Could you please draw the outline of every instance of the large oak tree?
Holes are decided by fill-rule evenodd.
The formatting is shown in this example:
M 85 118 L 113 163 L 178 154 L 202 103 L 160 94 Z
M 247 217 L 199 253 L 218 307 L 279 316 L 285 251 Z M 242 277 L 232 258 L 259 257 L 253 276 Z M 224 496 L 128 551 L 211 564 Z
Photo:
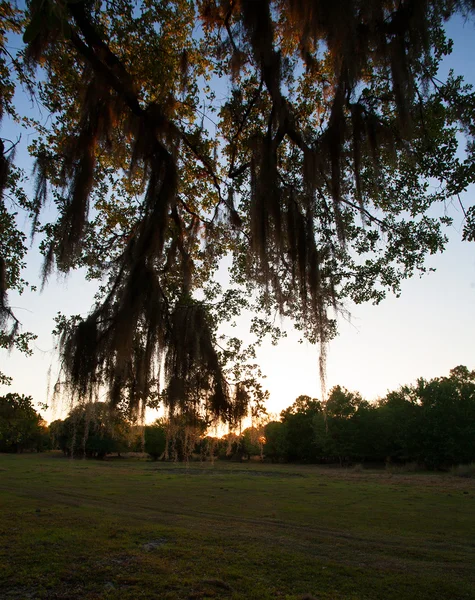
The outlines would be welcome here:
M 2 110 L 14 116 L 13 91 L 21 83 L 48 112 L 47 125 L 36 123 L 37 135 L 29 149 L 35 161 L 35 196 L 22 201 L 32 215 L 34 233 L 40 234 L 45 280 L 53 268 L 64 272 L 85 265 L 91 278 L 101 278 L 103 285 L 88 318 L 58 319 L 64 375 L 76 395 L 90 398 L 101 385 L 108 388 L 111 402 L 141 409 L 157 392 L 157 384 L 164 378 L 163 400 L 173 412 L 203 413 L 234 423 L 247 412 L 250 399 L 264 396 L 252 376 L 253 348 L 244 348 L 239 339 L 217 340 L 217 325 L 249 308 L 255 316 L 251 326 L 259 341 L 267 332 L 278 338 L 280 330 L 272 325 L 275 312 L 291 317 L 304 336 L 325 346 L 336 330 L 332 314 L 347 299 L 379 302 L 388 290 L 398 292 L 401 279 L 424 269 L 425 255 L 442 250 L 446 241 L 442 228 L 448 218 L 429 216 L 428 210 L 465 190 L 474 179 L 474 93 L 454 74 L 440 82 L 437 68 L 452 46 L 444 33 L 444 23 L 457 12 L 470 17 L 475 6 L 469 1 L 437 0 L 198 0 L 117 0 L 91 2 L 79 0 L 32 0 L 24 13 L 2 2 Z M 15 318 L 7 305 L 7 290 L 18 286 L 21 252 L 6 232 L 0 244 L 0 309 L 4 323 Z M 0 184 L 7 195 L 15 185 L 12 157 L 3 146 Z M 5 32 L 22 32 L 25 46 L 16 57 L 8 56 Z M 48 196 L 55 200 L 57 220 L 45 223 L 40 213 Z M 474 208 L 468 210 L 464 237 L 474 239 Z M 229 265 L 229 285 L 222 287 L 215 275 L 222 264 Z

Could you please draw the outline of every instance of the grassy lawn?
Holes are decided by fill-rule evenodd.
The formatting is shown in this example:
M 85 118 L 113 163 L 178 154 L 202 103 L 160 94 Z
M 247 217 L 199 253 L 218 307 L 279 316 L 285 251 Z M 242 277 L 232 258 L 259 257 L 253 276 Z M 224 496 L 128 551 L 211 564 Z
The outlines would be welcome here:
M 53 599 L 260 599 L 360 599 L 429 600 L 475 598 L 475 482 L 442 474 L 392 474 L 285 465 L 208 463 L 172 464 L 120 459 L 99 462 L 67 459 L 54 454 L 36 455 L 0 455 L 0 600 Z

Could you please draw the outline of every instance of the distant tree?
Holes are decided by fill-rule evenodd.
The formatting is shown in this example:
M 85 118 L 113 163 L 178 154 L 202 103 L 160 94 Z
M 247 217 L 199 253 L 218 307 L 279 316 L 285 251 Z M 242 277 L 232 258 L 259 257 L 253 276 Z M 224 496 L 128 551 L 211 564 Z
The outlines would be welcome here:
M 273 421 L 265 425 L 264 430 L 264 436 L 265 440 L 263 449 L 265 459 L 269 459 L 273 462 L 279 462 L 287 459 L 289 447 L 288 445 L 287 426 L 283 422 Z
M 67 434 L 65 424 L 64 426 L 65 420 L 58 419 L 51 422 L 48 429 L 50 437 L 50 442 L 53 449 L 60 449 L 66 452 L 68 447 L 67 438 Z
M 383 449 L 384 440 L 380 416 L 376 405 L 363 400 L 359 405 L 352 417 L 352 431 L 353 443 L 352 460 L 356 462 L 363 462 L 367 461 L 376 462 L 384 462 L 385 455 Z
M 449 377 L 441 377 L 430 380 L 419 379 L 416 385 L 411 389 L 420 406 L 420 448 L 418 454 L 419 460 L 426 466 L 430 468 L 438 468 L 450 466 L 459 463 L 467 463 L 475 460 L 475 371 L 469 371 L 466 367 L 460 366 L 451 370 Z
M 153 424 L 145 426 L 144 431 L 144 449 L 153 460 L 157 460 L 164 455 L 166 449 L 167 437 L 166 425 L 161 419 L 157 419 Z
M 208 425 L 207 421 L 195 413 L 189 413 L 187 414 L 180 414 L 170 417 L 157 419 L 153 424 L 145 427 L 144 435 L 145 445 L 145 451 L 155 460 L 162 456 L 166 459 L 177 461 L 189 460 L 195 454 L 202 454 L 203 450 L 202 445 Z
M 378 402 L 378 412 L 383 433 L 383 441 L 381 450 L 385 457 L 386 462 L 406 462 L 419 460 L 421 441 L 421 410 L 415 394 L 410 386 L 403 386 L 399 390 L 388 393 L 386 397 Z
M 217 452 L 218 458 L 226 460 L 242 460 L 243 454 L 242 438 L 239 434 L 232 432 L 224 435 L 217 443 Z
M 325 410 L 327 417 L 346 420 L 352 418 L 363 401 L 361 395 L 357 392 L 352 392 L 343 387 L 337 385 L 330 390 L 327 401 L 325 403 Z
M 35 450 L 39 451 L 46 448 L 47 430 L 45 423 L 33 407 L 33 399 L 29 396 L 20 395 L 16 393 L 9 393 L 4 396 L 0 397 L 0 452 L 21 452 L 25 450 Z
M 130 425 L 122 413 L 117 409 L 112 408 L 107 404 L 98 402 L 84 405 L 80 405 L 72 409 L 68 417 L 62 422 L 56 421 L 52 423 L 52 431 L 55 436 L 57 446 L 67 454 L 74 456 L 84 456 L 92 458 L 104 458 L 107 454 L 124 452 L 128 450 L 130 441 Z
M 321 440 L 317 434 L 323 420 L 323 411 L 322 404 L 317 400 L 305 395 L 300 395 L 290 407 L 281 412 L 281 418 L 287 432 L 288 454 L 289 461 L 310 462 L 316 462 L 322 458 L 322 449 Z
M 241 441 L 243 452 L 243 457 L 249 458 L 253 456 L 262 456 L 263 446 L 263 440 L 264 438 L 262 429 L 254 426 L 247 428 L 243 431 Z
M 327 456 L 332 457 L 337 457 L 340 464 L 347 462 L 353 458 L 357 452 L 357 432 L 355 416 L 359 408 L 365 403 L 359 393 L 351 392 L 340 386 L 336 386 L 331 389 L 324 408 L 326 424 L 324 440 L 324 451 Z
M 195 447 L 195 452 L 200 455 L 200 460 L 212 460 L 219 457 L 222 446 L 223 446 L 221 438 L 209 435 L 206 435 L 199 440 Z
M 398 390 L 389 393 L 386 398 L 379 403 L 378 410 L 383 441 L 381 447 L 388 460 L 399 462 L 415 461 L 429 468 L 437 469 L 475 460 L 475 371 L 470 371 L 466 366 L 458 366 L 450 371 L 449 377 L 440 377 L 428 380 L 420 378 L 415 385 L 402 387 Z

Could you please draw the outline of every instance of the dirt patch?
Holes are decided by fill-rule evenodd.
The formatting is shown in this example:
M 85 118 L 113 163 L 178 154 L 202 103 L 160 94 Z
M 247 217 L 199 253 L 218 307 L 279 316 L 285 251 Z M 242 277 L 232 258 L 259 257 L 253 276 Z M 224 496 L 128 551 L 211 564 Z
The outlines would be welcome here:
M 149 552 L 159 548 L 165 545 L 167 542 L 166 538 L 158 538 L 156 539 L 151 541 L 143 544 L 142 547 L 143 551 Z

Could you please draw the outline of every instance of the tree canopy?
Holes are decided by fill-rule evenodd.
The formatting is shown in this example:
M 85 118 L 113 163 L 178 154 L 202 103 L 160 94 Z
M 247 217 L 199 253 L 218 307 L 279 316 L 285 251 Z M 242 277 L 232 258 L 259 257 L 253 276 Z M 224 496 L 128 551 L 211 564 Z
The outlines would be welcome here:
M 33 399 L 28 396 L 20 395 L 16 393 L 9 393 L 4 396 L 0 397 L 0 452 L 22 452 L 25 450 L 39 450 L 46 449 L 48 436 L 47 431 L 46 424 L 33 407 Z
M 81 266 L 103 285 L 87 318 L 57 319 L 64 378 L 76 396 L 92 398 L 100 386 L 107 387 L 112 404 L 124 403 L 136 412 L 157 396 L 161 378 L 165 380 L 160 396 L 172 413 L 199 413 L 235 424 L 246 414 L 250 400 L 264 396 L 253 375 L 254 348 L 245 348 L 237 338 L 217 340 L 218 323 L 250 308 L 255 313 L 251 328 L 259 341 L 268 332 L 276 338 L 282 333 L 274 324 L 275 312 L 291 317 L 307 339 L 321 342 L 323 372 L 325 343 L 336 333 L 331 309 L 339 310 L 346 299 L 379 302 L 389 290 L 398 293 L 401 280 L 424 268 L 424 257 L 444 249 L 446 216 L 436 217 L 428 210 L 463 191 L 474 179 L 475 94 L 454 72 L 444 81 L 438 80 L 438 65 L 451 49 L 443 24 L 456 13 L 472 16 L 475 5 L 469 0 L 332 1 L 294 0 L 112 0 L 108 2 L 73 0 L 30 0 L 24 12 L 8 2 L 1 3 L 1 114 L 37 131 L 28 151 L 35 160 L 33 197 L 25 196 L 11 149 L 2 142 L 0 173 L 2 231 L 0 235 L 0 316 L 6 341 L 11 344 L 17 332 L 6 328 L 15 318 L 7 303 L 7 291 L 22 286 L 19 268 L 26 248 L 7 204 L 11 197 L 28 210 L 44 256 L 44 281 L 54 268 L 64 273 Z M 42 122 L 16 113 L 13 94 L 21 84 L 49 115 Z M 7 48 L 8 36 L 23 34 L 24 47 L 13 57 Z M 468 208 L 464 238 L 474 239 L 474 207 Z M 49 197 L 54 203 L 58 217 L 49 223 L 41 211 Z M 229 264 L 229 286 L 221 286 L 216 276 L 222 263 Z
M 60 420 L 53 421 L 50 425 L 50 432 L 54 446 L 60 449 L 69 456 L 84 456 L 92 458 L 103 458 L 109 453 L 129 451 L 133 437 L 130 424 L 117 408 L 111 408 L 108 404 L 97 402 L 74 406 L 64 421 Z

